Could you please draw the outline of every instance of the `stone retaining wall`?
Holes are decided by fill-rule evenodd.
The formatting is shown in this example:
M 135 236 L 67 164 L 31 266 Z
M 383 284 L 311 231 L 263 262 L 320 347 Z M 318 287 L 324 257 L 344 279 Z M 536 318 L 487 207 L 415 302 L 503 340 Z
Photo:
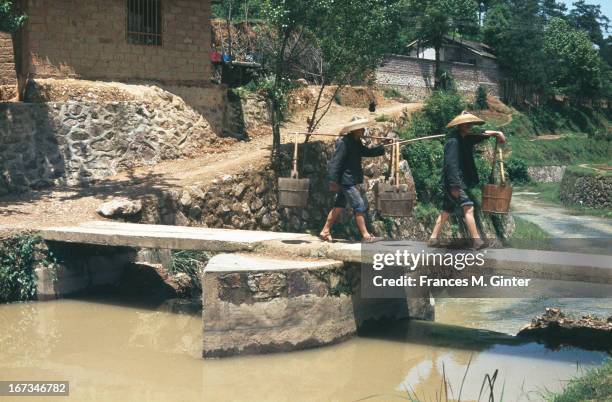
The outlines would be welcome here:
M 382 64 L 376 71 L 376 80 L 379 85 L 396 89 L 410 101 L 423 101 L 434 88 L 434 79 L 435 61 L 400 55 L 387 55 Z M 483 65 L 479 66 L 462 63 L 441 62 L 442 68 L 450 73 L 454 79 L 458 91 L 472 96 L 480 85 L 484 86 L 491 95 L 498 96 L 500 73 L 496 64 L 492 61 L 483 58 Z
M 576 204 L 596 208 L 612 208 L 612 175 L 589 173 L 574 170 L 570 168 L 566 170 L 561 183 L 559 192 L 561 201 L 567 204 Z
M 333 204 L 334 194 L 327 190 L 327 161 L 331 158 L 335 145 L 316 141 L 300 145 L 300 173 L 301 177 L 310 179 L 310 190 L 308 206 L 304 208 L 284 208 L 278 205 L 277 175 L 270 165 L 264 165 L 238 174 L 221 176 L 210 185 L 192 186 L 179 190 L 170 190 L 143 200 L 142 223 L 200 226 L 220 228 L 251 229 L 291 232 L 307 232 L 319 230 L 323 226 L 327 213 Z M 384 178 L 388 168 L 389 161 L 387 157 L 369 158 L 364 159 L 366 181 L 361 190 L 369 205 L 369 213 L 375 232 L 393 237 L 413 238 L 425 231 L 423 225 L 414 217 L 391 219 L 382 217 L 375 208 L 375 183 Z M 353 213 L 347 210 L 336 227 L 336 234 L 345 238 L 358 238 L 355 225 L 351 223 Z M 288 177 L 290 173 L 292 146 L 287 145 L 284 149 L 280 177 Z M 406 163 L 402 162 L 404 181 L 413 187 L 412 176 Z
M 237 174 L 221 176 L 209 185 L 192 186 L 177 190 L 170 190 L 143 200 L 142 223 L 211 227 L 217 228 L 249 229 L 318 234 L 334 201 L 334 194 L 327 190 L 327 163 L 332 157 L 335 145 L 316 141 L 300 145 L 300 156 L 299 169 L 301 177 L 311 179 L 307 208 L 284 208 L 278 205 L 278 176 L 270 165 L 258 166 Z M 375 206 L 375 185 L 388 175 L 389 155 L 384 157 L 364 158 L 365 183 L 361 187 L 362 195 L 368 203 L 368 213 L 371 229 L 378 235 L 393 239 L 408 239 L 425 240 L 429 237 L 430 227 L 417 217 L 393 218 L 382 216 Z M 484 234 L 487 238 L 495 240 L 498 233 L 511 234 L 514 226 L 510 214 L 493 218 L 486 216 L 482 219 Z M 341 238 L 352 239 L 360 238 L 351 213 L 347 208 L 334 229 L 334 235 Z M 292 146 L 287 144 L 283 149 L 280 177 L 288 177 L 290 173 Z M 414 189 L 412 177 L 407 162 L 401 161 L 402 181 Z M 498 227 L 496 232 L 493 219 Z
M 549 183 L 559 183 L 562 179 L 566 170 L 566 166 L 536 166 L 532 167 L 528 167 L 528 174 L 531 179 L 536 182 Z
M 57 183 L 82 184 L 107 177 L 135 166 L 156 163 L 162 160 L 191 156 L 204 152 L 217 140 L 207 121 L 177 97 L 168 101 L 157 104 L 142 102 L 65 102 L 0 104 L 0 166 L 2 173 L 0 192 L 20 191 L 30 187 L 39 188 Z

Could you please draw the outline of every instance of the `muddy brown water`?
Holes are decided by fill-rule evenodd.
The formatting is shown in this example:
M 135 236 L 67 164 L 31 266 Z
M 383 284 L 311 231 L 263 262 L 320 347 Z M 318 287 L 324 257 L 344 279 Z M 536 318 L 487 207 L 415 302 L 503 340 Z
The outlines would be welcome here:
M 559 390 L 567 380 L 587 368 L 600 364 L 607 354 L 571 348 L 554 351 L 536 343 L 521 343 L 506 333 L 513 333 L 547 305 L 563 305 L 573 312 L 587 311 L 610 315 L 612 300 L 443 299 L 437 306 L 438 323 L 405 321 L 367 326 L 358 337 L 341 344 L 292 353 L 210 360 L 202 360 L 201 315 L 197 308 L 185 311 L 167 305 L 148 305 L 107 296 L 85 299 L 0 305 L 0 380 L 70 380 L 70 397 L 44 397 L 44 401 L 211 401 L 233 400 L 254 401 L 304 401 L 406 400 L 410 391 L 423 400 L 437 400 L 445 372 L 456 399 L 467 365 L 471 361 L 462 393 L 462 400 L 476 400 L 484 375 L 500 369 L 495 390 L 498 396 L 504 388 L 504 400 L 541 400 L 544 390 Z M 24 397 L 10 398 L 0 400 L 26 401 Z

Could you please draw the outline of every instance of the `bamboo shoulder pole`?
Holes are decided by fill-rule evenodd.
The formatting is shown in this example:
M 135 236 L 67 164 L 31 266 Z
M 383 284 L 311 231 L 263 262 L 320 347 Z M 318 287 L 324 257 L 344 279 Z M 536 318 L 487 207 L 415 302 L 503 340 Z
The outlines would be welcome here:
M 323 133 L 312 133 L 296 132 L 295 135 L 314 136 L 318 136 L 337 137 L 341 137 L 345 135 L 343 134 Z M 364 137 L 364 138 L 383 139 L 391 139 L 387 137 L 373 136 L 369 136 L 369 135 Z
M 395 146 L 396 143 L 400 145 L 403 144 L 417 141 L 431 139 L 445 137 L 444 133 L 439 135 L 434 135 L 422 137 L 415 138 L 407 140 L 398 141 L 390 144 L 385 145 L 386 147 L 391 146 Z

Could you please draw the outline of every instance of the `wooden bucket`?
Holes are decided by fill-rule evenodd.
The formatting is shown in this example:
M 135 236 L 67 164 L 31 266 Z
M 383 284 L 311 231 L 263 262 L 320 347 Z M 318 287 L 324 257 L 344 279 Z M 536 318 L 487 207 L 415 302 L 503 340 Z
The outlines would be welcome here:
M 302 208 L 307 207 L 308 203 L 309 187 L 310 183 L 310 179 L 299 179 L 298 176 L 297 166 L 298 154 L 298 136 L 296 133 L 295 138 L 293 161 L 291 176 L 290 178 L 278 178 L 278 196 L 279 206 L 284 207 L 293 207 Z
M 376 188 L 376 204 L 377 208 L 382 215 L 393 217 L 410 217 L 414 206 L 416 197 L 413 191 L 410 191 L 410 187 L 406 184 L 394 185 L 389 183 L 379 182 Z
M 278 199 L 280 207 L 293 207 L 302 208 L 307 207 L 308 203 L 309 187 L 310 181 L 309 179 L 289 178 L 278 178 Z
M 509 212 L 510 205 L 512 194 L 512 187 L 506 183 L 506 178 L 504 169 L 502 148 L 501 150 L 496 143 L 495 155 L 496 159 L 494 161 L 490 177 L 490 184 L 483 185 L 482 192 L 482 212 L 505 214 Z M 499 185 L 494 184 L 496 162 L 499 162 L 501 182 Z
M 482 211 L 492 213 L 499 213 L 504 214 L 509 212 L 509 210 L 512 194 L 512 187 L 508 185 L 485 184 L 482 189 Z
M 376 186 L 376 205 L 377 209 L 382 215 L 392 217 L 410 217 L 416 200 L 416 195 L 412 188 L 405 184 L 399 184 L 400 177 L 399 164 L 400 149 L 399 142 L 396 141 L 393 145 L 391 159 L 391 175 L 389 183 L 382 182 L 378 182 Z M 395 184 L 392 183 L 395 178 Z

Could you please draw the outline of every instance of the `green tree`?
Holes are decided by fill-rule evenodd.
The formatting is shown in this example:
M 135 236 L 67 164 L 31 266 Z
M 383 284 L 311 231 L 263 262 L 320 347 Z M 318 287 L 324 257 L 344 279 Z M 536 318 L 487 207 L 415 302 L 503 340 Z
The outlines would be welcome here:
M 237 21 L 248 20 L 256 20 L 262 17 L 263 0 L 223 0 L 212 5 L 212 14 L 214 18 L 229 19 Z
M 24 24 L 26 20 L 26 16 L 19 13 L 15 11 L 14 5 L 12 0 L 0 0 L 0 32 L 14 33 Z
M 301 48 L 305 38 L 309 37 L 313 29 L 319 22 L 325 10 L 333 0 L 319 0 L 308 2 L 297 0 L 264 0 L 262 12 L 267 25 L 267 32 L 261 32 L 262 40 L 267 43 L 261 47 L 267 54 L 265 60 L 265 68 L 272 74 L 266 80 L 265 84 L 270 110 L 273 134 L 272 157 L 274 164 L 278 166 L 281 136 L 280 131 L 280 126 L 283 120 L 287 94 L 291 86 L 291 79 L 294 72 L 293 68 L 299 61 Z
M 599 46 L 604 45 L 604 39 L 603 32 L 609 28 L 610 24 L 609 18 L 602 14 L 600 5 L 586 4 L 584 0 L 580 0 L 572 4 L 573 8 L 569 14 L 569 19 L 574 27 L 586 31 L 591 41 Z
M 541 14 L 544 18 L 546 20 L 557 17 L 558 18 L 565 18 L 566 16 L 567 8 L 565 4 L 559 3 L 555 0 L 542 0 L 541 5 Z
M 320 104 L 325 87 L 330 84 L 338 84 L 336 92 L 344 85 L 354 82 L 362 82 L 370 72 L 374 70 L 380 63 L 385 52 L 389 50 L 396 32 L 392 29 L 395 25 L 393 17 L 396 13 L 395 4 L 386 0 L 336 0 L 330 2 L 324 7 L 317 26 L 312 28 L 312 35 L 320 60 L 310 64 L 318 68 L 311 74 L 319 85 L 319 91 L 312 115 L 309 121 L 309 132 L 314 131 L 321 120 L 328 110 L 334 97 L 324 104 Z
M 414 39 L 418 39 L 423 44 L 433 47 L 435 51 L 435 89 L 440 88 L 442 80 L 441 57 L 441 49 L 446 35 L 455 34 L 469 36 L 478 34 L 478 18 L 479 12 L 478 3 L 474 0 L 407 0 L 404 9 L 405 19 L 408 24 L 414 26 Z
M 566 95 L 576 100 L 587 98 L 593 98 L 601 94 L 602 86 L 603 63 L 598 53 L 586 32 L 574 28 L 565 20 L 558 18 L 553 18 L 547 26 L 545 34 L 544 51 L 546 56 L 548 73 L 550 83 L 557 93 Z
M 494 49 L 501 68 L 506 76 L 518 84 L 531 87 L 538 91 L 542 90 L 546 79 L 544 65 L 543 43 L 544 39 L 544 21 L 538 0 L 508 0 L 493 5 L 485 17 L 483 29 L 483 37 L 485 42 Z

